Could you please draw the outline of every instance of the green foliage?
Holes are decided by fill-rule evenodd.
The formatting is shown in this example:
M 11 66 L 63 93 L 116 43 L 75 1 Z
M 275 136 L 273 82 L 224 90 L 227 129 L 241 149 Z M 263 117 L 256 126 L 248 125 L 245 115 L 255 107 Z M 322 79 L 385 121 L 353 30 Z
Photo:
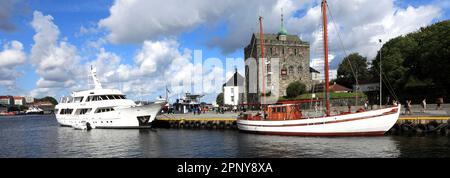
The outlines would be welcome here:
M 216 97 L 216 102 L 219 106 L 223 106 L 224 104 L 224 95 L 225 94 L 221 93 L 217 95 L 219 96 Z
M 38 99 L 36 99 L 34 100 L 38 102 L 41 101 L 48 101 L 52 103 L 53 105 L 57 105 L 58 103 L 56 99 L 52 97 L 48 96 L 46 96 L 46 97 Z
M 367 58 L 362 56 L 361 55 L 357 53 L 353 53 L 344 58 L 340 65 L 339 66 L 337 72 L 337 78 L 335 82 L 348 88 L 352 88 L 356 81 L 355 78 L 359 81 L 366 81 L 370 79 L 370 74 L 368 69 L 368 65 Z
M 419 31 L 392 39 L 383 45 L 381 52 L 382 73 L 385 75 L 384 90 L 389 83 L 397 93 L 408 95 L 402 91 L 413 91 L 413 88 L 426 86 L 433 88 L 433 93 L 427 92 L 433 95 L 444 95 L 450 92 L 450 21 L 448 20 L 420 29 Z M 379 77 L 380 52 L 379 51 L 370 70 L 374 79 Z
M 289 84 L 286 90 L 287 98 L 294 98 L 306 92 L 306 86 L 302 83 L 298 81 L 296 81 Z

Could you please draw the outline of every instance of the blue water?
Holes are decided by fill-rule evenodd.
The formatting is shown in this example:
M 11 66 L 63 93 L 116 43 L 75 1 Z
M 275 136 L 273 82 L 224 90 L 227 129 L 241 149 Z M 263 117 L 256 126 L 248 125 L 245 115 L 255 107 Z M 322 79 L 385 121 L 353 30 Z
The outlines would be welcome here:
M 443 136 L 410 137 L 406 136 L 358 137 L 341 137 L 337 138 L 317 137 L 301 137 L 260 135 L 241 133 L 236 130 L 210 130 L 176 129 L 156 129 L 156 132 L 148 130 L 110 130 L 94 129 L 90 131 L 75 130 L 67 127 L 60 127 L 53 116 L 15 116 L 11 117 L 0 117 L 0 157 L 30 157 L 34 158 L 47 157 L 55 158 L 64 157 L 107 157 L 129 157 L 200 158 L 207 158 L 211 157 L 230 158 L 238 157 L 251 158 L 257 157 L 272 158 L 287 157 L 298 158 L 306 157 L 310 158 L 359 157 L 450 157 L 450 138 Z

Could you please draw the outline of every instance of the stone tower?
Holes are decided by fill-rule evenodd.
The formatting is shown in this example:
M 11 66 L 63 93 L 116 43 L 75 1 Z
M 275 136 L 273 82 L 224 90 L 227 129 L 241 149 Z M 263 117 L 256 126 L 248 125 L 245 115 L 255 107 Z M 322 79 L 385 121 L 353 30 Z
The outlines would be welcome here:
M 276 34 L 263 34 L 266 63 L 266 68 L 265 73 L 266 77 L 266 91 L 270 91 L 271 93 L 278 92 L 278 96 L 285 96 L 287 86 L 294 81 L 299 81 L 307 86 L 307 90 L 311 89 L 312 82 L 310 70 L 310 47 L 309 43 L 303 41 L 296 35 L 289 35 L 285 27 L 282 13 L 281 18 L 281 26 L 279 32 Z M 262 77 L 260 34 L 258 33 L 253 33 L 250 42 L 251 43 L 244 48 L 246 66 L 245 67 L 245 84 L 244 82 L 245 99 L 249 104 L 260 103 L 260 98 L 262 90 Z M 275 65 L 276 57 L 278 60 L 279 71 L 271 71 L 272 67 L 271 65 Z M 278 91 L 274 91 L 273 85 L 278 81 Z M 250 65 L 250 59 L 256 60 L 256 65 Z M 252 79 L 251 75 L 258 76 L 256 79 Z

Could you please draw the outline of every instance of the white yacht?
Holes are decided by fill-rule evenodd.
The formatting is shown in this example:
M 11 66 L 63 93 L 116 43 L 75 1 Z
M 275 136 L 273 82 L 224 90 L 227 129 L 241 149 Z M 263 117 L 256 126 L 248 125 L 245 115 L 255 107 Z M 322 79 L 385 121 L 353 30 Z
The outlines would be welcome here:
M 56 119 L 61 126 L 80 127 L 80 125 L 86 125 L 88 129 L 93 128 L 151 128 L 151 124 L 154 119 L 161 108 L 162 103 L 147 105 L 138 105 L 133 101 L 129 99 L 120 91 L 116 89 L 104 89 L 97 77 L 95 68 L 91 68 L 91 75 L 94 82 L 95 88 L 88 90 L 76 92 L 72 92 L 71 96 L 61 98 L 60 103 L 55 107 Z

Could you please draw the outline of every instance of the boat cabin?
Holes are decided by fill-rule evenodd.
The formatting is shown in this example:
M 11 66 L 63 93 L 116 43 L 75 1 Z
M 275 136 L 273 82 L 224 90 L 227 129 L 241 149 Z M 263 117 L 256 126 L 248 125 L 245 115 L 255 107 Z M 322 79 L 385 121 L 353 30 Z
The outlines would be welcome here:
M 243 114 L 242 119 L 247 120 L 275 120 L 273 121 L 280 120 L 291 120 L 298 119 L 302 117 L 302 114 L 300 105 L 296 104 L 281 104 L 277 105 L 268 105 L 265 112 L 266 116 L 267 117 L 263 117 L 261 113 L 254 115 L 247 113 L 248 114 Z

